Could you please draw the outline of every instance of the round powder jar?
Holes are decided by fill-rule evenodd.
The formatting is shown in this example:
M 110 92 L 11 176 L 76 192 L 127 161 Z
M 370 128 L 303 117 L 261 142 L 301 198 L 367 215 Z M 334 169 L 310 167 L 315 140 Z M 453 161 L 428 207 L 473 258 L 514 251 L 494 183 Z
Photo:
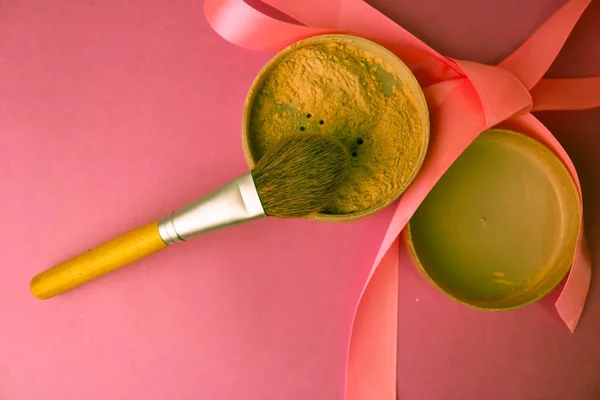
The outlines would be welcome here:
M 322 35 L 300 41 L 278 53 L 261 71 L 255 80 L 246 99 L 243 122 L 243 147 L 250 168 L 276 143 L 288 134 L 317 133 L 335 136 L 344 144 L 350 154 L 351 168 L 332 203 L 313 218 L 329 220 L 354 220 L 377 212 L 397 199 L 415 177 L 425 157 L 429 136 L 429 116 L 423 93 L 408 67 L 388 50 L 368 40 L 346 35 Z

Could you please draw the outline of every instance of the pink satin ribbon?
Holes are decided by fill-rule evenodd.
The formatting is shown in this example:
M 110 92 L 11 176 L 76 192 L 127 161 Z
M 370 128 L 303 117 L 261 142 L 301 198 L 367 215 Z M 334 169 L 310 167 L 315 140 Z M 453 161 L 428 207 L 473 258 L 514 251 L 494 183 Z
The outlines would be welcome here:
M 430 145 L 426 159 L 417 177 L 395 205 L 395 210 L 356 307 L 351 335 L 346 380 L 346 400 L 383 400 L 396 398 L 398 263 L 400 252 L 406 251 L 399 238 L 408 221 L 434 185 L 455 160 L 482 131 L 494 126 L 509 128 L 526 134 L 545 144 L 559 156 L 570 172 L 581 194 L 579 178 L 569 156 L 551 133 L 529 112 L 535 110 L 568 110 L 600 107 L 600 77 L 569 79 L 541 79 L 560 51 L 571 31 L 591 0 L 572 0 L 565 4 L 524 43 L 500 64 L 495 66 L 444 57 L 362 0 L 340 0 L 328 2 L 309 0 L 294 2 L 283 0 L 264 0 L 267 4 L 306 26 L 281 21 L 267 16 L 240 0 L 205 0 L 205 13 L 208 21 L 215 31 L 228 41 L 245 48 L 264 51 L 277 51 L 301 39 L 325 33 L 346 33 L 366 38 L 384 45 L 404 61 L 419 80 L 427 99 L 432 121 Z M 555 305 L 560 316 L 570 330 L 574 332 L 582 313 L 591 280 L 591 263 L 584 238 L 582 222 L 572 266 L 564 287 Z

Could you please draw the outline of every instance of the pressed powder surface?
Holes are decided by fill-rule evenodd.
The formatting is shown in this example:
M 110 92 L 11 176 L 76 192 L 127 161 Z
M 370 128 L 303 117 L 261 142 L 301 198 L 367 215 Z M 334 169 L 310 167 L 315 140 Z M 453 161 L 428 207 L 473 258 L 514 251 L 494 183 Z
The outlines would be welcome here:
M 331 214 L 348 214 L 364 211 L 386 202 L 409 184 L 422 159 L 426 139 L 423 134 L 424 127 L 417 103 L 404 82 L 400 80 L 389 65 L 379 58 L 349 43 L 332 42 L 311 45 L 293 50 L 270 68 L 257 92 L 252 104 L 249 126 L 249 141 L 252 158 L 257 161 L 272 146 L 283 137 L 292 133 L 311 132 L 333 135 L 341 140 L 351 155 L 351 168 L 335 199 L 324 212 Z
M 518 133 L 502 130 L 491 130 L 482 133 L 456 161 L 433 189 L 410 221 L 410 232 L 415 252 L 424 271 L 438 287 L 459 301 L 478 307 L 493 309 L 517 307 L 542 297 L 558 284 L 569 269 L 573 258 L 580 221 L 578 192 L 569 172 L 556 155 L 537 141 Z

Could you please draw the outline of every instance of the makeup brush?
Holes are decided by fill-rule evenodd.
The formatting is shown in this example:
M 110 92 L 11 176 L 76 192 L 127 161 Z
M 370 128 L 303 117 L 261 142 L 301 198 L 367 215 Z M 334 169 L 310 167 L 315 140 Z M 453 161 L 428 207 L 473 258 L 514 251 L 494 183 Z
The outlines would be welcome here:
M 336 138 L 318 134 L 288 135 L 263 156 L 252 171 L 241 176 L 203 198 L 159 221 L 148 224 L 114 239 L 39 274 L 32 279 L 30 286 L 32 294 L 39 299 L 47 299 L 151 254 L 174 243 L 186 240 L 193 236 L 216 229 L 266 216 L 285 218 L 296 218 L 305 217 L 323 210 L 331 201 L 342 180 L 349 161 L 347 151 Z

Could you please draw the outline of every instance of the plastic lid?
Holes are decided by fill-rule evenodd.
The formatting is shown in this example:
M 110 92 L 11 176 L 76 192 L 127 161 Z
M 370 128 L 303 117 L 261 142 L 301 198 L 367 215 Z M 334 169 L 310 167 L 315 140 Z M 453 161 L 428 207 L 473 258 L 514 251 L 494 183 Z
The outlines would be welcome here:
M 519 133 L 503 130 L 490 130 L 481 134 L 458 159 L 436 185 L 410 221 L 409 233 L 414 253 L 424 273 L 445 293 L 464 304 L 487 309 L 502 309 L 518 307 L 539 299 L 551 291 L 562 279 L 569 269 L 573 259 L 579 229 L 580 213 L 578 191 L 568 171 L 557 156 L 539 142 Z

